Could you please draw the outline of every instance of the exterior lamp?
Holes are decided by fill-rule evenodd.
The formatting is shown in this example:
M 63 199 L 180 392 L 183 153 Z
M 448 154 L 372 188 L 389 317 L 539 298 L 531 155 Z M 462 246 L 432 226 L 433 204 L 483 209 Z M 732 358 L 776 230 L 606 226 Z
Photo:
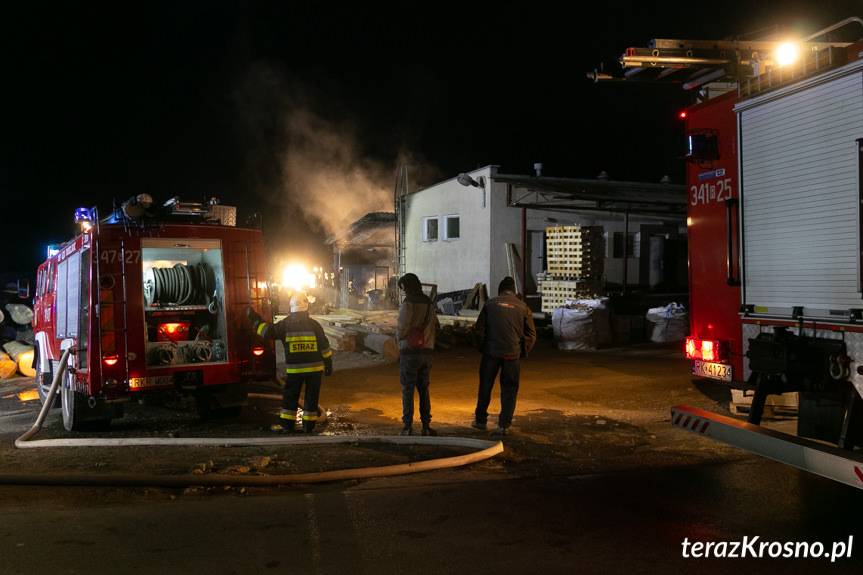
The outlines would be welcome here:
M 461 185 L 469 187 L 479 187 L 482 191 L 482 207 L 486 208 L 486 193 L 484 177 L 481 176 L 478 181 L 474 179 L 469 175 L 461 172 L 456 179 Z
M 786 43 L 779 46 L 776 51 L 776 60 L 779 66 L 784 66 L 792 63 L 798 58 L 798 53 L 796 45 L 790 43 Z

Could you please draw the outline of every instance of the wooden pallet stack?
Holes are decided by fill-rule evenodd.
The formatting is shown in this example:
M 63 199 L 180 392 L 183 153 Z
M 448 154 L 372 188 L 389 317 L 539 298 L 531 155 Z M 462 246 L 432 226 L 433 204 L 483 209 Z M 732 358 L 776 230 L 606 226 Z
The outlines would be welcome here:
M 563 307 L 566 301 L 581 298 L 590 298 L 602 295 L 605 252 L 603 226 L 557 226 L 546 228 L 546 244 L 547 270 L 546 279 L 540 281 L 540 290 L 542 294 L 542 312 L 551 313 L 556 308 Z

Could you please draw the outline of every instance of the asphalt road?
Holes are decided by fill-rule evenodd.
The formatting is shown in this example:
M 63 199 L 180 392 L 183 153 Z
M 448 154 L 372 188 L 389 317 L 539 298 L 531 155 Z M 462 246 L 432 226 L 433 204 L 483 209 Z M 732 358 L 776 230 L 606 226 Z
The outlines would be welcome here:
M 13 448 L 14 440 L 34 422 L 39 402 L 19 401 L 14 388 L 27 382 L 0 381 L 0 472 L 62 479 L 66 475 L 99 477 L 140 472 L 190 478 L 186 487 L 86 485 L 0 485 L 0 574 L 87 573 L 433 573 L 519 572 L 582 573 L 681 571 L 791 573 L 859 573 L 863 556 L 863 530 L 859 526 L 863 501 L 858 490 L 671 428 L 669 408 L 680 403 L 727 414 L 730 392 L 711 382 L 693 380 L 678 346 L 651 344 L 594 352 L 560 352 L 545 340 L 523 364 L 522 385 L 512 433 L 503 438 L 503 454 L 466 466 L 399 476 L 310 484 L 291 484 L 289 474 L 355 466 L 375 466 L 452 455 L 446 452 L 332 446 L 248 448 Z M 326 380 L 320 403 L 329 411 L 320 435 L 393 436 L 401 429 L 398 367 L 355 355 L 338 354 L 334 376 Z M 203 423 L 182 406 L 131 405 L 126 419 L 117 422 L 105 437 L 267 437 L 266 427 L 278 409 L 276 401 L 255 400 L 238 419 Z M 433 424 L 442 436 L 492 439 L 488 433 L 470 429 L 479 356 L 467 347 L 436 353 L 432 376 Z M 283 473 L 282 486 L 195 485 L 194 471 L 238 477 Z M 809 555 L 823 548 L 827 556 L 772 558 L 770 552 L 798 542 L 817 543 Z M 753 541 L 768 543 L 761 557 L 732 558 L 732 546 Z M 52 414 L 35 439 L 65 436 L 57 414 Z M 271 463 L 263 468 L 249 464 L 265 452 Z M 713 543 L 711 558 L 691 545 Z M 776 420 L 770 424 L 785 429 L 794 422 Z

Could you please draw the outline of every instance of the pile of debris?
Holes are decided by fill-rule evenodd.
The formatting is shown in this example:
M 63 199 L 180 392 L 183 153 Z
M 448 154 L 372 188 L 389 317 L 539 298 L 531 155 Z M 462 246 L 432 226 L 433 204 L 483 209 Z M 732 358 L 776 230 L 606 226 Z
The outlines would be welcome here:
M 395 361 L 399 354 L 396 333 L 399 310 L 363 311 L 347 309 L 336 309 L 325 315 L 312 315 L 322 326 L 332 349 L 343 351 L 371 351 L 381 355 L 388 361 Z M 445 350 L 457 345 L 470 345 L 470 335 L 477 317 L 446 315 L 437 315 L 440 326 L 436 334 L 435 347 L 439 350 Z M 283 319 L 277 316 L 276 321 Z

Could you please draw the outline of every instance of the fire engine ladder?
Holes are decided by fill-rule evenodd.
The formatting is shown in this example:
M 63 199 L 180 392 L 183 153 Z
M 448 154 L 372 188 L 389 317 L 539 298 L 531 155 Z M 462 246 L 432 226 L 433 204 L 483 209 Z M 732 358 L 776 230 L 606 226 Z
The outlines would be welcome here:
M 252 266 L 252 261 L 250 257 L 249 243 L 248 239 L 243 241 L 234 242 L 235 257 L 240 256 L 240 261 L 244 262 L 244 268 L 237 270 L 244 274 L 233 278 L 238 282 L 245 281 L 247 294 L 247 304 L 252 306 L 262 314 L 265 302 L 269 308 L 269 301 L 264 301 L 267 299 L 260 295 L 259 285 L 263 284 L 268 285 L 268 277 L 261 277 L 261 273 L 257 266 Z
M 700 436 L 718 441 L 766 457 L 859 489 L 863 489 L 863 456 L 858 452 L 851 452 L 825 444 L 787 434 L 727 417 L 686 406 L 676 406 L 671 408 L 672 425 Z
M 97 297 L 99 316 L 98 326 L 100 353 L 103 356 L 116 354 L 125 364 L 125 373 L 129 374 L 128 342 L 126 288 L 126 267 L 127 255 L 125 249 L 125 241 L 121 238 L 115 243 L 102 244 L 99 239 L 99 234 L 97 229 L 95 244 L 96 277 L 92 280 L 98 282 Z M 107 253 L 118 254 L 120 267 L 112 266 L 110 271 L 102 270 L 101 253 Z M 100 380 L 103 365 L 99 360 Z M 115 347 L 122 341 L 122 349 Z M 112 352 L 111 346 L 115 346 Z

